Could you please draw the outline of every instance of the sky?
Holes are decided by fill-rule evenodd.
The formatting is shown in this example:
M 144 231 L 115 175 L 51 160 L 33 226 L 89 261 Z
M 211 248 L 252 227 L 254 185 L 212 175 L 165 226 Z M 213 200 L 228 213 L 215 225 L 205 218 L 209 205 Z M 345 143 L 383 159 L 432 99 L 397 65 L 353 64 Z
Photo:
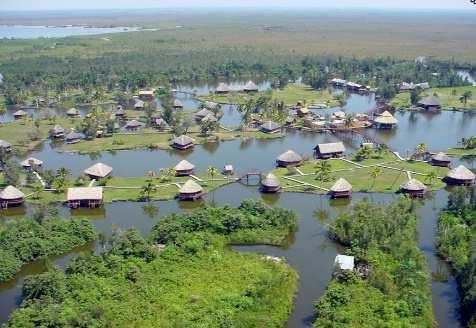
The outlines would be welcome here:
M 154 8 L 193 7 L 304 7 L 353 9 L 360 8 L 393 9 L 431 9 L 448 10 L 452 9 L 456 10 L 467 9 L 476 11 L 476 5 L 472 4 L 469 0 L 364 0 L 98 0 L 83 0 L 79 1 L 75 0 L 0 0 L 0 10 L 63 10 L 86 9 L 131 9 Z

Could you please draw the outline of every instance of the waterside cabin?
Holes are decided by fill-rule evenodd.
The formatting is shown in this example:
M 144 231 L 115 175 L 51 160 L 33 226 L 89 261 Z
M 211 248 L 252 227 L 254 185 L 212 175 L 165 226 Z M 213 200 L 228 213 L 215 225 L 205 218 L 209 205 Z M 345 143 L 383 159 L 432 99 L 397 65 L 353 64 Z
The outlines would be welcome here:
M 103 202 L 103 187 L 79 187 L 75 188 L 67 188 L 67 201 L 70 208 L 80 208 L 78 207 L 96 208 L 102 206 Z
M 143 99 L 150 100 L 154 98 L 155 92 L 154 90 L 140 90 L 139 93 L 139 98 Z
M 270 173 L 261 181 L 261 191 L 265 193 L 274 193 L 278 192 L 281 188 L 280 183 L 278 179 L 274 174 Z
M 330 189 L 329 194 L 332 198 L 350 198 L 352 195 L 352 186 L 348 181 L 343 178 L 339 178 L 335 183 Z
M 193 180 L 192 179 L 188 180 L 187 180 L 185 184 L 179 189 L 179 193 L 178 198 L 183 201 L 191 200 L 193 201 L 199 199 L 203 196 L 203 188 Z
M 183 109 L 183 107 L 184 107 L 182 102 L 179 99 L 175 99 L 173 103 L 174 110 L 175 109 Z
M 247 93 L 256 92 L 258 92 L 258 86 L 252 81 L 248 81 L 244 87 L 243 91 Z
M 459 165 L 458 167 L 453 169 L 448 172 L 444 179 L 444 183 L 445 182 L 449 185 L 453 185 L 470 186 L 474 184 L 476 177 L 476 175 L 471 171 L 464 166 L 463 165 Z
M 8 186 L 0 192 L 0 207 L 3 208 L 15 207 L 20 206 L 24 203 L 24 199 L 25 197 L 24 193 L 15 187 L 10 185 L 11 186 Z
M 344 143 L 340 142 L 336 142 L 334 143 L 328 143 L 318 144 L 314 149 L 314 154 L 315 158 L 320 159 L 324 159 L 337 158 L 342 157 L 345 151 Z
M 71 144 L 73 144 L 78 142 L 81 140 L 82 136 L 81 134 L 74 131 L 72 131 L 67 134 L 66 133 L 65 139 L 66 143 Z
M 441 102 L 438 97 L 433 96 L 429 96 L 429 97 L 424 98 L 417 103 L 418 106 L 425 109 L 425 110 L 432 111 L 437 111 L 441 110 Z
M 105 164 L 101 163 L 98 163 L 84 170 L 84 174 L 85 174 L 91 179 L 99 180 L 100 179 L 106 178 L 110 176 L 113 170 L 113 168 Z
M 143 127 L 143 123 L 140 122 L 136 120 L 131 120 L 126 123 L 125 128 L 129 131 L 136 131 L 141 128 Z
M 125 110 L 124 110 L 121 105 L 121 107 L 116 110 L 114 114 L 114 118 L 121 120 L 123 120 L 127 118 L 127 114 Z
M 214 116 L 214 112 L 206 108 L 203 108 L 194 114 L 194 119 L 198 122 L 202 121 L 205 117 L 212 115 Z
M 23 118 L 27 116 L 27 113 L 26 112 L 22 110 L 19 110 L 13 113 L 13 115 L 15 120 L 18 120 Z
M 215 93 L 220 94 L 226 94 L 230 92 L 230 90 L 228 86 L 224 83 L 220 83 L 217 87 Z
M 222 172 L 224 175 L 228 175 L 230 176 L 234 174 L 234 167 L 232 165 L 228 164 L 229 165 L 225 165 L 224 168 Z
M 154 121 L 154 125 L 157 129 L 162 130 L 168 129 L 169 127 L 168 123 L 162 118 L 156 118 Z
M 284 153 L 278 156 L 276 162 L 278 167 L 287 167 L 298 166 L 302 164 L 302 157 L 298 154 L 292 150 L 289 150 Z
M 74 108 L 70 108 L 66 113 L 67 116 L 70 117 L 76 117 L 80 115 L 80 113 L 78 109 Z
M 134 102 L 133 106 L 135 110 L 143 110 L 145 105 L 145 102 L 143 101 L 138 98 L 134 98 Z
M 374 118 L 374 125 L 379 129 L 391 129 L 395 127 L 398 123 L 398 121 L 390 112 L 386 111 L 383 112 L 383 113 Z
M 400 186 L 400 191 L 409 195 L 412 197 L 423 197 L 425 194 L 427 190 L 426 186 L 421 182 L 418 180 L 414 179 L 410 179 L 404 184 Z
M 186 150 L 194 147 L 195 140 L 189 136 L 183 135 L 173 139 L 171 146 L 172 147 L 178 150 Z
M 175 174 L 177 177 L 182 176 L 188 176 L 193 174 L 195 166 L 186 160 L 182 160 L 174 167 L 175 171 Z
M 41 167 L 43 165 L 43 161 L 40 160 L 32 157 L 26 159 L 20 163 L 23 168 L 28 169 L 34 169 L 34 170 Z
M 12 146 L 9 142 L 2 140 L 0 140 L 0 151 L 6 152 L 10 152 L 12 150 Z
M 50 131 L 50 136 L 55 139 L 57 139 L 64 138 L 65 134 L 65 129 L 59 125 L 55 125 Z
M 439 152 L 431 157 L 431 162 L 430 160 L 431 165 L 435 166 L 444 167 L 449 167 L 451 163 L 451 159 L 449 156 L 442 152 Z
M 268 121 L 266 122 L 260 126 L 260 130 L 265 133 L 276 133 L 280 132 L 281 128 L 281 127 L 279 124 L 272 121 Z

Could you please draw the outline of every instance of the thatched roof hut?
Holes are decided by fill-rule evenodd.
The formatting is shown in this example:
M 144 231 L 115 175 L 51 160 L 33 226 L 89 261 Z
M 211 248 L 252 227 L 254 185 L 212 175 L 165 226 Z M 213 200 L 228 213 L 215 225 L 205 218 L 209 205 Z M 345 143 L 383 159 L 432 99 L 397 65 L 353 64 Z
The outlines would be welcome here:
M 183 108 L 183 104 L 179 99 L 175 99 L 173 103 L 173 107 L 176 109 L 181 109 Z
M 463 165 L 459 165 L 458 167 L 453 169 L 449 171 L 444 179 L 444 180 L 447 184 L 454 185 L 464 185 L 468 186 L 474 184 L 476 177 L 476 175 L 471 171 L 464 166 Z
M 174 167 L 176 174 L 176 176 L 187 176 L 193 174 L 193 173 L 195 166 L 186 160 L 182 160 Z
M 202 119 L 201 118 L 201 122 L 217 122 L 218 120 L 214 114 L 209 114 Z
M 59 125 L 55 125 L 50 131 L 50 136 L 54 138 L 60 138 L 64 137 L 65 131 L 65 129 Z
M 116 118 L 123 119 L 127 117 L 127 113 L 126 112 L 122 107 L 121 105 L 121 107 L 117 109 L 114 113 L 114 117 Z
M 70 108 L 66 113 L 66 115 L 71 117 L 78 116 L 80 114 L 78 109 L 74 108 Z
M 146 99 L 150 99 L 154 97 L 155 91 L 153 90 L 140 90 L 139 93 L 139 97 L 142 98 Z
M 211 115 L 215 115 L 213 114 L 215 113 L 205 107 L 194 114 L 194 118 L 196 121 L 200 121 L 207 116 Z
M 143 123 L 140 122 L 134 119 L 135 120 L 128 121 L 125 126 L 126 129 L 129 130 L 134 131 L 142 127 L 143 127 Z
M 281 187 L 280 188 L 280 183 L 278 179 L 274 174 L 270 173 L 266 175 L 266 176 L 261 182 L 261 188 L 262 192 L 269 193 L 274 193 L 279 191 Z
M 272 121 L 268 121 L 266 122 L 260 126 L 260 130 L 265 133 L 276 133 L 280 131 L 281 127 L 278 123 Z
M 212 111 L 217 109 L 220 105 L 219 103 L 209 101 L 205 101 L 204 103 L 204 107 L 210 110 L 212 110 Z
M 169 127 L 168 123 L 162 118 L 156 118 L 154 122 L 156 128 L 161 129 L 165 129 Z
M 0 207 L 5 208 L 7 208 L 11 206 L 19 206 L 23 204 L 25 196 L 24 193 L 15 187 L 10 185 L 11 186 L 8 186 L 0 192 Z
M 67 188 L 67 199 L 68 203 L 71 208 L 85 207 L 94 208 L 101 206 L 103 202 L 103 187 L 79 187 L 75 188 Z
M 70 144 L 79 142 L 81 140 L 82 136 L 81 134 L 74 131 L 72 131 L 65 135 L 65 141 Z
M 244 87 L 244 92 L 257 92 L 258 90 L 258 86 L 252 81 L 248 81 Z
M 345 147 L 343 143 L 341 142 L 336 142 L 334 143 L 328 143 L 318 144 L 314 149 L 314 153 L 316 158 L 321 159 L 325 159 L 341 157 L 345 151 Z
M 201 198 L 203 194 L 203 188 L 193 180 L 191 179 L 187 180 L 185 184 L 179 189 L 179 194 L 178 196 L 180 200 L 195 200 Z
M 278 156 L 276 161 L 278 166 L 282 167 L 295 166 L 299 166 L 302 162 L 302 157 L 298 154 L 292 150 L 289 150 L 285 152 Z
M 439 152 L 431 157 L 431 163 L 433 166 L 448 167 L 449 167 L 451 163 L 451 159 L 449 156 L 442 152 Z
M 374 119 L 374 123 L 375 123 L 377 128 L 386 129 L 394 127 L 398 122 L 398 121 L 390 112 L 386 111 L 383 112 L 383 113 L 379 115 Z
M 229 164 L 228 164 L 224 166 L 223 173 L 225 175 L 233 175 L 234 173 L 234 169 L 233 165 Z
M 15 112 L 14 111 L 13 115 L 15 119 L 20 119 L 26 116 L 27 114 L 26 112 L 22 110 L 19 110 Z
M 352 193 L 352 186 L 348 181 L 343 178 L 339 178 L 335 183 L 330 189 L 329 193 L 332 198 L 346 198 L 351 197 Z
M 32 157 L 30 157 L 21 162 L 21 166 L 25 168 L 38 167 L 42 166 L 43 165 L 43 161 L 40 160 Z
M 433 95 L 422 99 L 419 101 L 418 102 L 418 106 L 428 110 L 435 110 L 441 109 L 441 103 L 440 99 Z
M 134 101 L 134 107 L 136 110 L 140 110 L 144 108 L 145 104 L 145 102 L 137 98 L 135 98 Z
M 7 152 L 11 151 L 12 145 L 8 142 L 4 140 L 0 140 L 0 149 L 3 151 Z
M 97 163 L 92 166 L 84 170 L 84 173 L 90 177 L 92 179 L 96 179 L 96 180 L 110 176 L 113 170 L 113 168 L 105 164 L 101 163 Z
M 399 187 L 401 191 L 410 195 L 414 197 L 423 197 L 427 189 L 425 185 L 421 182 L 418 180 L 413 178 L 409 180 L 404 184 Z
M 229 87 L 224 83 L 220 83 L 217 87 L 215 92 L 220 94 L 229 93 L 230 91 Z
M 185 150 L 193 147 L 195 142 L 195 140 L 189 136 L 183 135 L 173 139 L 171 146 L 172 147 L 179 150 Z

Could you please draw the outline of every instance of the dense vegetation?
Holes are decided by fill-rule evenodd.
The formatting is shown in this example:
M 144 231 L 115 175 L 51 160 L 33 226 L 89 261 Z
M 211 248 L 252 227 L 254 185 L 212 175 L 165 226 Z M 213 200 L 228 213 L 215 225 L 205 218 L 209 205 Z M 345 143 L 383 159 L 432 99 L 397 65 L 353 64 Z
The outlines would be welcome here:
M 463 317 L 468 323 L 468 327 L 476 327 L 476 254 L 474 249 L 476 238 L 476 187 L 471 188 L 473 189 L 459 188 L 453 191 L 449 196 L 447 207 L 440 215 L 438 227 L 439 228 L 438 249 L 442 257 L 448 260 L 454 269 L 461 291 L 462 311 Z
M 429 277 L 424 258 L 416 244 L 416 219 L 413 202 L 405 197 L 386 207 L 379 207 L 367 201 L 363 201 L 355 205 L 353 209 L 337 218 L 330 226 L 330 236 L 337 241 L 349 248 L 347 253 L 356 257 L 359 269 L 355 272 L 338 272 L 325 293 L 316 304 L 317 318 L 313 327 L 434 327 L 434 322 L 432 314 Z
M 266 208 L 263 204 L 246 200 L 238 209 L 228 207 L 218 208 L 208 207 L 189 214 L 176 214 L 166 217 L 154 227 L 150 240 L 167 243 L 162 245 L 146 241 L 134 230 L 116 234 L 110 241 L 111 248 L 100 255 L 91 254 L 79 257 L 70 263 L 65 273 L 55 270 L 28 279 L 23 288 L 25 300 L 21 308 L 13 313 L 6 327 L 60 326 L 65 327 L 90 326 L 103 327 L 107 326 L 166 327 L 282 327 L 286 321 L 290 311 L 297 278 L 293 270 L 284 263 L 263 259 L 260 255 L 236 253 L 225 246 L 231 241 L 272 242 L 262 233 L 266 231 L 275 236 L 285 236 L 294 226 L 297 217 L 290 211 Z M 272 243 L 280 244 L 283 240 L 274 237 Z
M 75 247 L 80 246 L 92 241 L 95 237 L 93 226 L 88 220 L 70 220 L 56 219 L 37 220 L 26 218 L 22 219 L 8 221 L 0 227 L 0 282 L 3 282 L 13 277 L 15 273 L 19 271 L 22 265 L 35 260 L 53 255 L 57 255 L 71 250 Z

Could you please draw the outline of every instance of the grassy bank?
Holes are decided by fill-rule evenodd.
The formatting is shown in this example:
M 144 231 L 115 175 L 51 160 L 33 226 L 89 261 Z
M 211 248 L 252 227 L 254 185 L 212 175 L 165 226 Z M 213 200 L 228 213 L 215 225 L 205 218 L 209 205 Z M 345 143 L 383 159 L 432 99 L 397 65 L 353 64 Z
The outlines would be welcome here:
M 375 327 L 379 326 L 398 327 L 435 327 L 431 302 L 430 280 L 424 257 L 417 247 L 416 228 L 417 220 L 411 200 L 403 198 L 387 207 L 378 207 L 366 201 L 358 203 L 351 211 L 340 216 L 330 227 L 330 236 L 348 248 L 346 253 L 355 257 L 361 271 L 337 271 L 326 292 L 316 304 L 316 320 L 313 327 Z
M 205 208 L 191 214 L 175 214 L 166 218 L 154 227 L 150 244 L 134 231 L 128 231 L 117 236 L 111 242 L 113 247 L 102 255 L 87 255 L 72 261 L 65 273 L 53 271 L 29 279 L 23 288 L 26 299 L 21 307 L 13 313 L 5 327 L 37 325 L 74 325 L 79 322 L 87 326 L 198 327 L 283 327 L 292 308 L 293 295 L 297 287 L 297 275 L 287 264 L 265 259 L 257 254 L 239 254 L 226 247 L 231 235 L 245 233 L 249 236 L 254 232 L 267 231 L 272 234 L 283 235 L 290 232 L 297 220 L 290 211 L 266 209 L 262 204 L 250 201 L 243 204 L 239 209 L 229 208 Z M 258 232 L 252 242 L 262 242 Z M 156 243 L 160 240 L 166 244 L 159 247 Z M 189 225 L 200 221 L 203 225 Z M 40 288 L 42 293 L 31 293 Z M 274 240 L 279 245 L 281 240 Z

